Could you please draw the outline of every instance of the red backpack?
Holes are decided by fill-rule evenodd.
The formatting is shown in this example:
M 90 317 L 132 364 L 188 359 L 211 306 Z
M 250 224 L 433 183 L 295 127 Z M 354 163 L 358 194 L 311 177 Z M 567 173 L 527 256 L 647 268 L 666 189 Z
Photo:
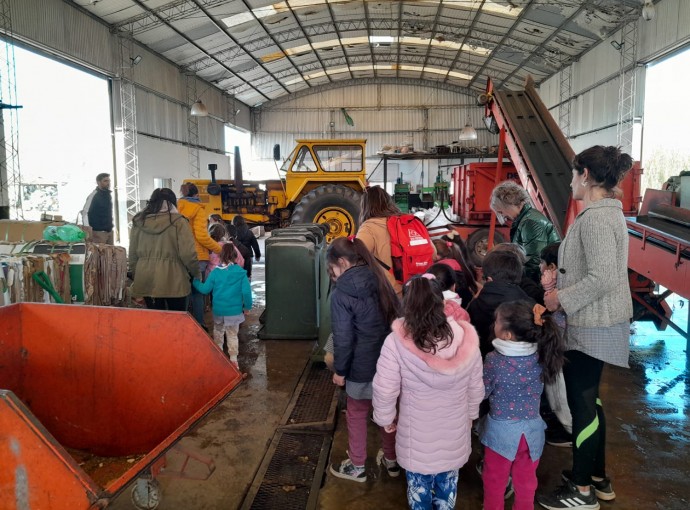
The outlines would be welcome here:
M 388 217 L 387 226 L 391 239 L 391 255 L 393 263 L 392 274 L 399 283 L 406 283 L 413 275 L 424 273 L 433 263 L 434 248 L 425 225 L 418 218 L 411 214 L 401 214 L 401 215 Z

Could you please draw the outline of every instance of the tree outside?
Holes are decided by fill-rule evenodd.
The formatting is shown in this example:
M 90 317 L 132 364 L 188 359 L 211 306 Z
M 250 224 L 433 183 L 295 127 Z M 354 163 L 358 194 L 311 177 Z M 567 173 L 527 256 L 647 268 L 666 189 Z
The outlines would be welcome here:
M 646 69 L 645 86 L 643 145 L 643 167 L 642 186 L 643 192 L 646 188 L 659 189 L 669 177 L 679 175 L 682 170 L 690 170 L 690 146 L 687 141 L 687 119 L 690 112 L 690 94 L 675 94 L 670 99 L 668 84 L 676 82 L 685 83 L 690 76 L 690 51 L 685 51 L 653 64 Z
M 645 157 L 644 170 L 642 178 L 642 189 L 661 189 L 662 185 L 667 181 L 669 177 L 676 176 L 685 170 L 690 170 L 690 151 L 684 150 L 677 148 L 670 148 L 659 146 L 652 149 L 650 155 Z

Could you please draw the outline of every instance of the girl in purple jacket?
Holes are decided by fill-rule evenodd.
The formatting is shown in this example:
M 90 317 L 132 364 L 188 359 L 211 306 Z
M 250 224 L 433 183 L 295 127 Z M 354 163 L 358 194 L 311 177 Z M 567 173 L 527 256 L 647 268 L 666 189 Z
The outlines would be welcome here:
M 482 474 L 484 489 L 484 510 L 503 510 L 505 489 L 511 474 L 515 493 L 513 510 L 533 510 L 535 493 L 537 486 L 536 470 L 543 450 L 545 425 L 539 413 L 540 400 L 544 384 L 555 381 L 562 368 L 564 360 L 565 344 L 560 331 L 552 317 L 541 314 L 546 310 L 543 306 L 525 301 L 514 301 L 500 304 L 495 313 L 493 351 L 487 354 L 484 365 L 484 382 L 490 405 L 490 410 L 480 436 L 481 443 L 486 447 Z
M 404 317 L 395 321 L 381 351 L 373 383 L 374 421 L 389 431 L 396 431 L 396 450 L 398 463 L 406 470 L 409 507 L 414 510 L 449 510 L 455 507 L 459 469 L 466 463 L 471 452 L 471 423 L 478 415 L 479 405 L 483 398 L 482 363 L 477 334 L 469 323 L 445 317 L 443 293 L 432 275 L 426 274 L 410 279 L 403 289 Z M 396 425 L 396 403 L 399 397 L 399 414 Z

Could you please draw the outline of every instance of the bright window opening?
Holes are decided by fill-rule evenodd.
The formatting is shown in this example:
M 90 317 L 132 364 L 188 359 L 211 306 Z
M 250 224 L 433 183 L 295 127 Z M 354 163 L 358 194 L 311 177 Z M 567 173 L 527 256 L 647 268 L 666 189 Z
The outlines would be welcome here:
M 28 220 L 39 220 L 42 214 L 61 215 L 65 221 L 74 222 L 88 195 L 96 187 L 95 176 L 101 172 L 113 174 L 113 147 L 112 143 L 109 89 L 107 80 L 15 46 L 17 101 L 23 108 L 18 110 L 19 154 L 23 216 Z
M 646 71 L 642 161 L 644 172 L 642 179 L 642 188 L 661 189 L 662 185 L 669 177 L 679 175 L 682 170 L 690 170 L 690 146 L 688 142 L 687 120 L 690 115 L 690 94 L 674 93 L 672 98 L 669 94 L 669 83 L 685 83 L 690 77 L 690 49 L 683 52 L 649 66 Z

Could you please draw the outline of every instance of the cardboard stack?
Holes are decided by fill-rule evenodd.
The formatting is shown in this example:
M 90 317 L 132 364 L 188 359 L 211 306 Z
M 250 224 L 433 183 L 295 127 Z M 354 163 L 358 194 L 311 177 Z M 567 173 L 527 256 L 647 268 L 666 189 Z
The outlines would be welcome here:
M 42 288 L 32 276 L 42 271 L 47 276 L 52 286 L 63 301 L 67 303 L 71 303 L 71 292 L 69 272 L 69 256 L 65 254 L 41 255 L 23 253 L 15 255 L 9 254 L 0 255 L 0 305 L 6 305 L 19 302 L 56 302 L 49 292 Z
M 0 243 L 0 267 L 5 276 L 4 283 L 0 280 L 0 290 L 14 286 L 0 303 L 0 305 L 25 301 L 42 302 L 52 302 L 41 294 L 33 291 L 32 275 L 44 267 L 39 261 L 60 261 L 59 270 L 52 270 L 51 281 L 66 303 L 79 303 L 102 306 L 122 306 L 125 299 L 127 259 L 126 250 L 121 247 L 90 243 L 73 243 L 42 241 Z M 18 279 L 13 277 L 20 274 L 25 276 Z
M 43 233 L 46 227 L 51 226 L 62 226 L 67 223 L 63 221 L 27 221 L 5 220 L 0 220 L 0 242 L 29 242 L 43 239 Z M 92 232 L 91 227 L 80 225 L 78 226 L 84 231 L 86 236 L 85 241 L 90 241 L 92 237 Z

